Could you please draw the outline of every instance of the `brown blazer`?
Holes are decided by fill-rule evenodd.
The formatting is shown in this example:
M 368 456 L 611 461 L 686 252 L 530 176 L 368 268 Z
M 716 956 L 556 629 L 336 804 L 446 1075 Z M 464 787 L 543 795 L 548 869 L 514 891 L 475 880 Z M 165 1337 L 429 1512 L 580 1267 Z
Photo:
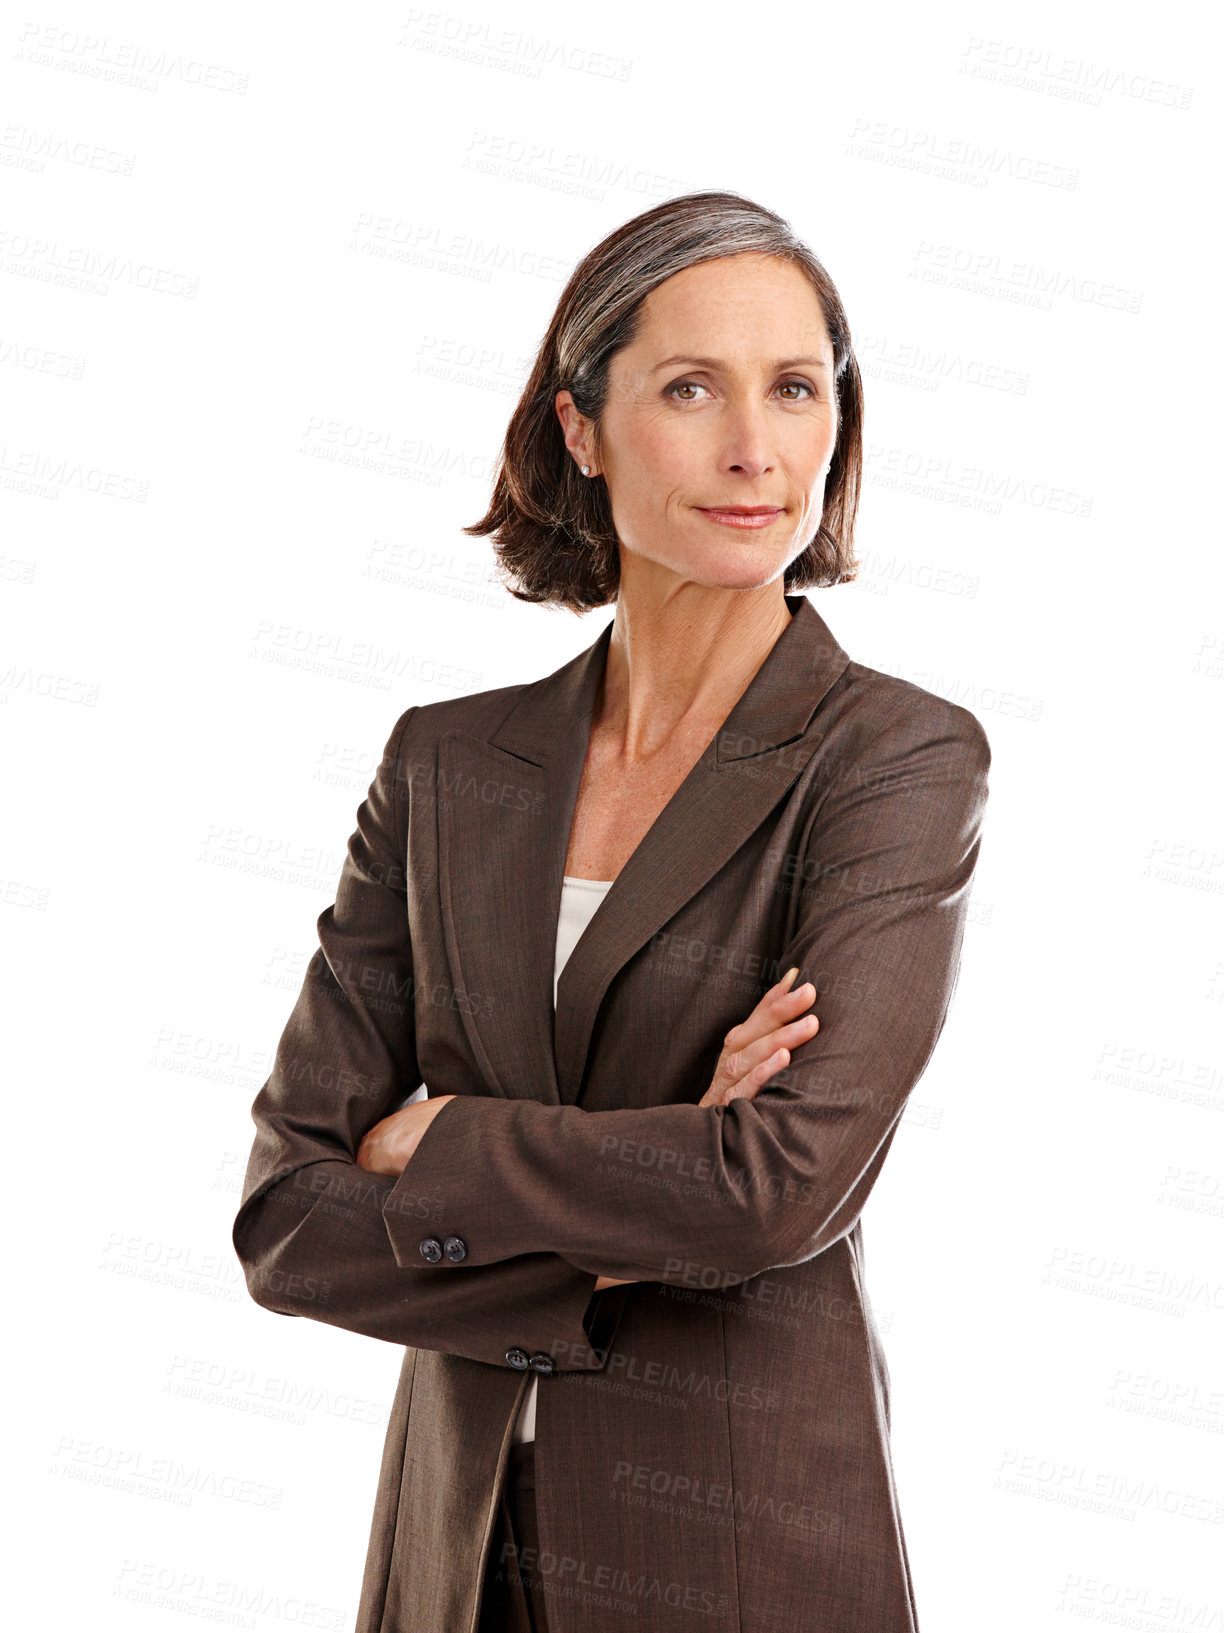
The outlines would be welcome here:
M 908 682 L 851 661 L 807 598 L 787 597 L 793 617 L 721 729 L 619 874 L 564 968 L 553 1014 L 553 953 L 568 841 L 610 626 L 582 653 L 542 680 L 409 708 L 398 719 L 352 835 L 334 903 L 318 918 L 318 948 L 252 1113 L 257 1130 L 232 1240 L 257 1303 L 404 1346 L 403 1368 L 387 1429 L 356 1633 L 475 1633 L 483 1571 L 516 1412 L 537 1371 L 536 1496 L 551 1633 L 665 1633 L 714 1628 L 734 1633 L 911 1633 L 918 1626 L 889 1450 L 889 1374 L 865 1288 L 860 1214 L 944 1024 L 954 987 L 987 790 L 990 745 L 974 714 Z M 816 984 L 819 1030 L 754 1100 L 700 1109 L 726 1034 L 792 964 Z M 399 1179 L 366 1173 L 353 1160 L 361 1135 L 422 1085 L 451 1095 Z M 639 1280 L 594 1295 L 597 1273 Z

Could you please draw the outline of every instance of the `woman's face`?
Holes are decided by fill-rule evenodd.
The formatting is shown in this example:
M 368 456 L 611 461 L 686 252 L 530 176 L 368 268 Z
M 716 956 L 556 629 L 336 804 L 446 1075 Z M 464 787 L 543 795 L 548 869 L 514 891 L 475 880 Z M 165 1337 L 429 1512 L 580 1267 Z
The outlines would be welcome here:
M 598 457 L 565 393 L 557 397 L 569 447 L 606 480 L 625 570 L 635 557 L 685 581 L 725 588 L 754 588 L 776 580 L 816 534 L 823 511 L 824 489 L 838 428 L 831 345 L 816 292 L 805 276 L 789 263 L 753 252 L 700 263 L 669 278 L 646 297 L 637 339 L 613 357 Z M 751 526 L 722 507 L 771 508 Z

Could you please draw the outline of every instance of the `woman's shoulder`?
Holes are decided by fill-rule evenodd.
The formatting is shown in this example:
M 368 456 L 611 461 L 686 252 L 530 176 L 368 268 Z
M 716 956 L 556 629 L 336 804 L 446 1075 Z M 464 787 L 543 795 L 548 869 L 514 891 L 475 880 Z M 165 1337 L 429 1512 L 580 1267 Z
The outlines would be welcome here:
M 446 734 L 457 731 L 484 738 L 492 737 L 501 723 L 511 713 L 530 683 L 522 683 L 436 699 L 412 705 L 402 711 L 395 723 L 392 738 L 398 749 L 410 741 L 416 753 L 434 749 Z
M 988 769 L 991 756 L 990 740 L 977 714 L 965 703 L 912 679 L 872 667 L 851 659 L 821 704 L 828 729 L 849 732 L 866 742 L 888 740 L 915 746 L 944 739 L 961 746 Z M 976 698 L 976 688 L 947 682 L 947 690 Z

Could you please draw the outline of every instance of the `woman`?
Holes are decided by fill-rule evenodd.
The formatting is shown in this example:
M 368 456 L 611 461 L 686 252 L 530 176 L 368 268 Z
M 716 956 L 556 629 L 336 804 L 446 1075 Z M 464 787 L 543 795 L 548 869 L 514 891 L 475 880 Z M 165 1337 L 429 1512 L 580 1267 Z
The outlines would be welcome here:
M 580 610 L 614 603 L 616 616 L 589 648 L 544 680 L 410 708 L 399 717 L 368 795 L 307 977 L 253 1111 L 257 1131 L 233 1239 L 253 1297 L 269 1310 L 310 1317 L 406 1347 L 383 1456 L 357 1633 L 490 1633 L 493 1628 L 610 1633 L 631 1616 L 652 1633 L 699 1627 L 905 1633 L 918 1627 L 889 1453 L 888 1371 L 864 1286 L 860 1213 L 944 1023 L 953 990 L 987 791 L 989 743 L 971 712 L 848 657 L 800 589 L 849 581 L 861 459 L 861 388 L 841 300 L 821 265 L 778 216 L 730 192 L 672 199 L 626 224 L 591 251 L 569 280 L 509 428 L 490 512 L 469 532 L 492 535 L 515 596 Z

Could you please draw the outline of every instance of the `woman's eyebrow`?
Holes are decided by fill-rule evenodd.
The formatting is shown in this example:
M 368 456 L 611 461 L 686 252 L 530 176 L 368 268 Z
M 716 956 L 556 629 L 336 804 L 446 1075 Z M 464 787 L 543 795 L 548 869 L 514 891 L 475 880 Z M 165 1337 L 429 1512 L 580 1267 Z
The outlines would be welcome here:
M 729 366 L 722 360 L 709 357 L 689 355 L 673 355 L 654 366 L 650 372 L 656 372 L 664 368 L 678 364 L 694 365 L 712 369 L 724 370 Z M 827 370 L 827 362 L 821 358 L 803 356 L 779 360 L 770 366 L 776 370 L 802 365 Z

